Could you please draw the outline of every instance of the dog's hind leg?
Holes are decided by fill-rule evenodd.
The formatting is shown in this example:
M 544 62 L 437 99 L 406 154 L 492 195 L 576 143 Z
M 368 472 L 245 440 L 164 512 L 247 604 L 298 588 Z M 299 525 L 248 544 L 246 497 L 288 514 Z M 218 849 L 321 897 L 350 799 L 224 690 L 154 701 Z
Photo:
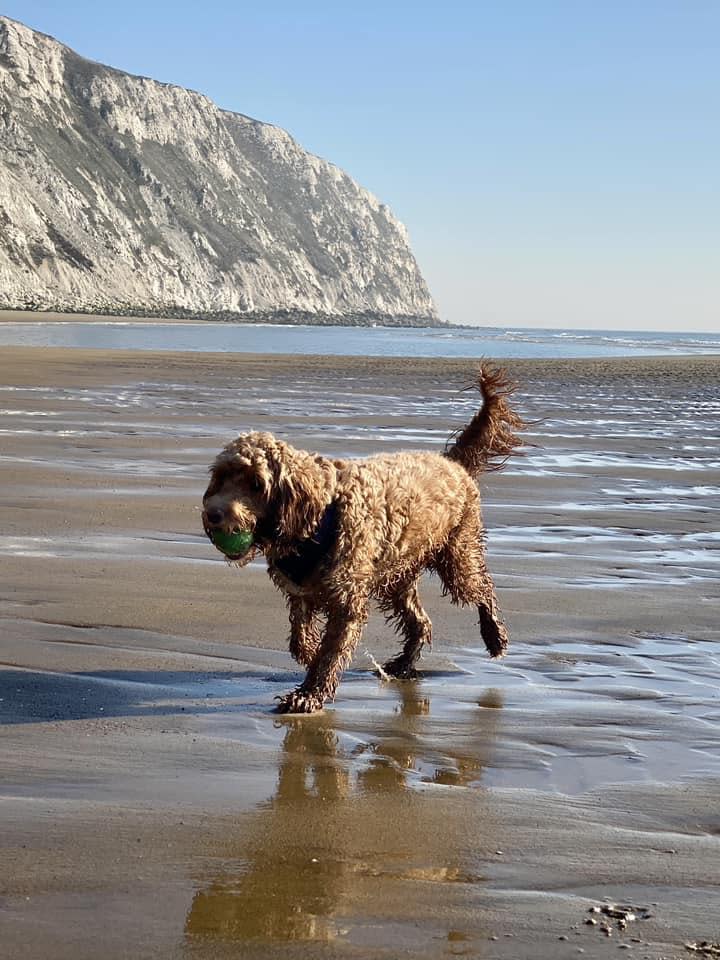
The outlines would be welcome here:
M 291 595 L 288 599 L 290 626 L 289 650 L 295 660 L 304 666 L 309 666 L 315 658 L 319 649 L 321 640 L 321 627 L 314 607 L 307 599 Z
M 482 638 L 492 658 L 504 655 L 508 642 L 508 634 L 500 613 L 492 577 L 486 563 L 484 553 L 484 537 L 479 514 L 466 516 L 462 524 L 453 534 L 447 543 L 438 554 L 433 565 L 441 578 L 445 593 L 450 595 L 454 603 L 462 605 L 475 605 L 479 613 L 479 622 Z
M 399 679 L 411 679 L 416 677 L 415 665 L 421 655 L 422 648 L 426 643 L 429 647 L 432 642 L 432 624 L 421 604 L 416 579 L 409 586 L 405 584 L 388 593 L 381 603 L 384 610 L 391 611 L 387 619 L 395 621 L 396 627 L 405 639 L 402 652 L 384 664 L 383 669 L 389 675 Z

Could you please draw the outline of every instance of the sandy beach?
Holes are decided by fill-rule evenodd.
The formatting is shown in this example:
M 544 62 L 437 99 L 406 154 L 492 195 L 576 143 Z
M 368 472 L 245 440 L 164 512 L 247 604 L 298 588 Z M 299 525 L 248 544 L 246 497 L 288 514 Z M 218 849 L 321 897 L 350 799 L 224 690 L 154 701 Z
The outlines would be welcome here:
M 529 427 L 527 454 L 482 482 L 490 559 L 511 635 L 510 654 L 500 663 L 486 659 L 472 612 L 454 609 L 431 578 L 422 587 L 437 638 L 418 682 L 383 684 L 374 677 L 366 650 L 381 661 L 397 643 L 379 616 L 372 619 L 334 705 L 309 718 L 279 718 L 272 700 L 302 676 L 286 650 L 286 610 L 258 561 L 242 572 L 228 567 L 202 534 L 199 509 L 208 465 L 221 445 L 245 429 L 270 429 L 297 445 L 344 457 L 412 447 L 438 449 L 475 408 L 474 395 L 464 392 L 474 361 L 132 352 L 3 347 L 0 357 L 0 757 L 3 773 L 0 789 L 0 954 L 13 960 L 117 958 L 518 958 L 611 957 L 621 950 L 652 960 L 692 956 L 685 943 L 720 940 L 720 651 L 716 638 L 720 611 L 720 357 L 508 362 Z M 608 902 L 634 907 L 624 931 L 613 917 L 587 911 Z

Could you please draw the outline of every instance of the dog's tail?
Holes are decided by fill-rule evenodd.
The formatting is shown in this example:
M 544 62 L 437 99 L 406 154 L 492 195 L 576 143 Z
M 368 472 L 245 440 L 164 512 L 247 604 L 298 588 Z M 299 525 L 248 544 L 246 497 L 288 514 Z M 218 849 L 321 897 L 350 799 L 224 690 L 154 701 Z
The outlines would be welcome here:
M 502 469 L 508 459 L 523 442 L 517 433 L 525 427 L 525 422 L 509 405 L 508 400 L 516 386 L 509 380 L 505 370 L 482 363 L 473 387 L 479 389 L 483 399 L 483 406 L 466 426 L 451 436 L 446 447 L 445 456 L 461 464 L 474 479 L 484 472 Z

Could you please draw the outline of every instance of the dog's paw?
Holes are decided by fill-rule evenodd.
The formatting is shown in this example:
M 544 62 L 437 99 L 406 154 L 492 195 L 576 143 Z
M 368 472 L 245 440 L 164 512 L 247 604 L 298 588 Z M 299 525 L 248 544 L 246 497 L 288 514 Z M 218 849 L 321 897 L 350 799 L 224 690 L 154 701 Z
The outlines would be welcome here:
M 275 711 L 284 714 L 308 714 L 321 710 L 323 706 L 323 700 L 316 695 L 312 695 L 301 690 L 297 689 L 282 697 L 278 697 L 278 704 Z
M 504 656 L 507 649 L 509 639 L 505 625 L 495 612 L 482 604 L 479 608 L 481 634 L 491 658 L 498 658 Z

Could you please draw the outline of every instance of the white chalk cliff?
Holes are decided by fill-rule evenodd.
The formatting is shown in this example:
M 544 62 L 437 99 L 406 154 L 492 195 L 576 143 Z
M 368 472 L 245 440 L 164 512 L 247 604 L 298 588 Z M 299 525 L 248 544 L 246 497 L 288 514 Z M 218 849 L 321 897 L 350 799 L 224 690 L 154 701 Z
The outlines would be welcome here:
M 219 108 L 204 95 L 87 61 L 54 39 L 0 16 L 0 308 L 162 315 L 175 312 L 254 319 L 280 315 L 292 319 L 360 322 L 435 323 L 435 307 L 411 251 L 405 229 L 382 203 L 334 165 L 304 151 L 283 129 Z

